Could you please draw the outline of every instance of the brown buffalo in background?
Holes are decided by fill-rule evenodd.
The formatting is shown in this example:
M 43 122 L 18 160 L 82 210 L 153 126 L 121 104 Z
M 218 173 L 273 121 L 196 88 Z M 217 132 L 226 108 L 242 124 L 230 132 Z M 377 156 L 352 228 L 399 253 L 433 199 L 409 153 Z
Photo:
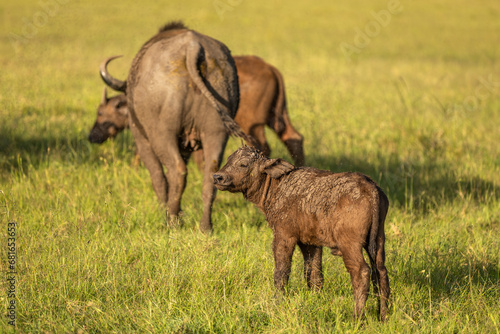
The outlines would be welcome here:
M 303 137 L 291 124 L 288 113 L 284 83 L 281 73 L 273 66 L 265 62 L 261 58 L 254 56 L 234 56 L 237 70 L 240 90 L 240 104 L 236 115 L 235 120 L 242 128 L 244 132 L 257 139 L 259 146 L 256 147 L 269 157 L 271 151 L 265 136 L 265 125 L 269 126 L 278 136 L 285 145 L 290 153 L 296 164 L 300 166 L 304 165 L 305 161 L 303 146 Z
M 284 83 L 281 73 L 273 66 L 267 63 L 257 56 L 233 56 L 237 70 L 240 93 L 239 107 L 234 120 L 240 125 L 243 131 L 257 140 L 256 147 L 269 157 L 271 151 L 265 136 L 265 125 L 269 126 L 278 136 L 285 145 L 298 166 L 304 165 L 305 161 L 303 146 L 303 137 L 291 124 L 288 113 Z M 124 94 L 108 98 L 105 88 L 97 114 L 97 118 L 89 136 L 89 140 L 94 143 L 101 143 L 110 138 L 114 137 L 128 126 L 128 111 Z M 104 78 L 109 77 L 106 66 L 113 57 L 103 62 L 100 67 L 100 73 Z M 202 159 L 202 151 L 192 153 L 198 165 Z
M 337 173 L 305 167 L 297 168 L 282 159 L 269 159 L 253 148 L 242 147 L 229 156 L 226 165 L 213 175 L 214 183 L 219 190 L 242 193 L 247 200 L 257 205 L 264 214 L 273 232 L 273 251 L 275 263 L 274 282 L 277 289 L 283 290 L 289 279 L 292 257 L 296 244 L 301 249 L 304 260 L 304 273 L 309 286 L 318 289 L 323 285 L 322 262 L 322 247 L 330 247 L 332 254 L 341 256 L 351 277 L 355 302 L 355 317 L 363 317 L 370 286 L 370 276 L 378 299 L 380 320 L 384 320 L 387 314 L 387 304 L 390 293 L 389 281 L 385 264 L 385 242 L 384 223 L 388 210 L 389 202 L 385 194 L 369 177 L 359 173 Z M 367 251 L 371 266 L 371 271 L 364 258 L 363 249 Z

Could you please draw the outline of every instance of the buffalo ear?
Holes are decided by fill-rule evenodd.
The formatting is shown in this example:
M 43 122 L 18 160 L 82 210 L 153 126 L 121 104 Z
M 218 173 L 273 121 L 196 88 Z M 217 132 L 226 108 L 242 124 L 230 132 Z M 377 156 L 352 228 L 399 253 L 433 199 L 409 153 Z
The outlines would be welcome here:
M 278 158 L 279 159 L 269 159 L 260 167 L 260 171 L 267 174 L 272 177 L 272 178 L 277 179 L 293 170 L 295 167 L 290 163 L 282 159 Z
M 126 106 L 124 107 L 123 107 L 116 109 L 119 114 L 124 117 L 128 117 L 128 107 Z
M 116 105 L 115 110 L 121 115 L 125 117 L 129 116 L 128 115 L 128 108 L 127 101 L 125 100 L 123 101 L 121 101 Z
M 103 104 L 103 105 L 107 103 L 108 101 L 107 94 L 107 90 L 105 86 L 103 92 L 102 97 L 101 104 Z

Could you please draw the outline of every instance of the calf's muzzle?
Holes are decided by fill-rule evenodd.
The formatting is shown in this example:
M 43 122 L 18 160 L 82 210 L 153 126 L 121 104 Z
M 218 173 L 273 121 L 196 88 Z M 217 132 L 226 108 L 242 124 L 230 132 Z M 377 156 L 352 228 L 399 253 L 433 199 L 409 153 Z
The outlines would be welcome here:
M 218 174 L 214 174 L 213 176 L 214 184 L 218 184 L 222 182 L 224 179 L 224 177 L 222 175 Z

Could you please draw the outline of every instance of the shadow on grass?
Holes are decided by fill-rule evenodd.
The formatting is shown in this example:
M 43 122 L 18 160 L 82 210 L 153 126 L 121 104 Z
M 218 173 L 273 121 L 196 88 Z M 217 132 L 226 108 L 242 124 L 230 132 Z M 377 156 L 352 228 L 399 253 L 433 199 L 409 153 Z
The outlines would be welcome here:
M 454 171 L 452 166 L 435 161 L 424 164 L 417 164 L 400 160 L 397 156 L 387 157 L 381 157 L 382 165 L 375 166 L 362 159 L 347 156 L 331 157 L 331 158 L 312 155 L 307 156 L 308 164 L 323 169 L 327 169 L 335 172 L 350 171 L 357 171 L 368 175 L 376 181 L 387 194 L 392 204 L 416 212 L 425 213 L 442 205 L 456 201 L 472 201 L 486 203 L 499 198 L 500 194 L 500 187 L 492 182 L 473 176 L 458 179 L 454 177 Z
M 431 297 L 435 299 L 440 299 L 452 296 L 468 296 L 472 287 L 479 288 L 476 293 L 482 292 L 487 294 L 496 293 L 498 298 L 500 275 L 500 271 L 497 264 L 498 260 L 482 253 L 480 257 L 470 248 L 466 245 L 460 246 L 447 244 L 439 249 L 435 248 L 430 250 L 425 250 L 421 255 L 424 259 L 417 260 L 407 259 L 404 272 L 401 273 L 401 280 L 407 282 L 413 282 L 424 289 L 430 289 Z
M 92 144 L 87 139 L 87 133 L 64 133 L 64 130 L 58 129 L 51 133 L 30 133 L 21 131 L 0 125 L 0 177 L 7 177 L 11 173 L 25 173 L 29 166 L 37 168 L 41 166 L 50 164 L 51 161 L 59 161 L 77 164 L 85 164 L 99 161 L 106 150 L 104 145 L 101 146 Z M 130 159 L 133 155 L 133 141 L 130 134 L 120 134 L 114 142 L 115 147 L 117 147 L 116 154 L 118 158 Z

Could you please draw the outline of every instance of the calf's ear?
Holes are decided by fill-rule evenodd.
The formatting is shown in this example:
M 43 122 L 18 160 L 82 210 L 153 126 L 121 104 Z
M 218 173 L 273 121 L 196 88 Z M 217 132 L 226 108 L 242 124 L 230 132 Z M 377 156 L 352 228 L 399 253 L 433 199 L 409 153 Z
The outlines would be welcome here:
M 293 165 L 286 161 L 278 158 L 279 159 L 269 159 L 260 167 L 260 171 L 267 174 L 272 177 L 272 178 L 277 179 L 291 171 L 295 168 Z

